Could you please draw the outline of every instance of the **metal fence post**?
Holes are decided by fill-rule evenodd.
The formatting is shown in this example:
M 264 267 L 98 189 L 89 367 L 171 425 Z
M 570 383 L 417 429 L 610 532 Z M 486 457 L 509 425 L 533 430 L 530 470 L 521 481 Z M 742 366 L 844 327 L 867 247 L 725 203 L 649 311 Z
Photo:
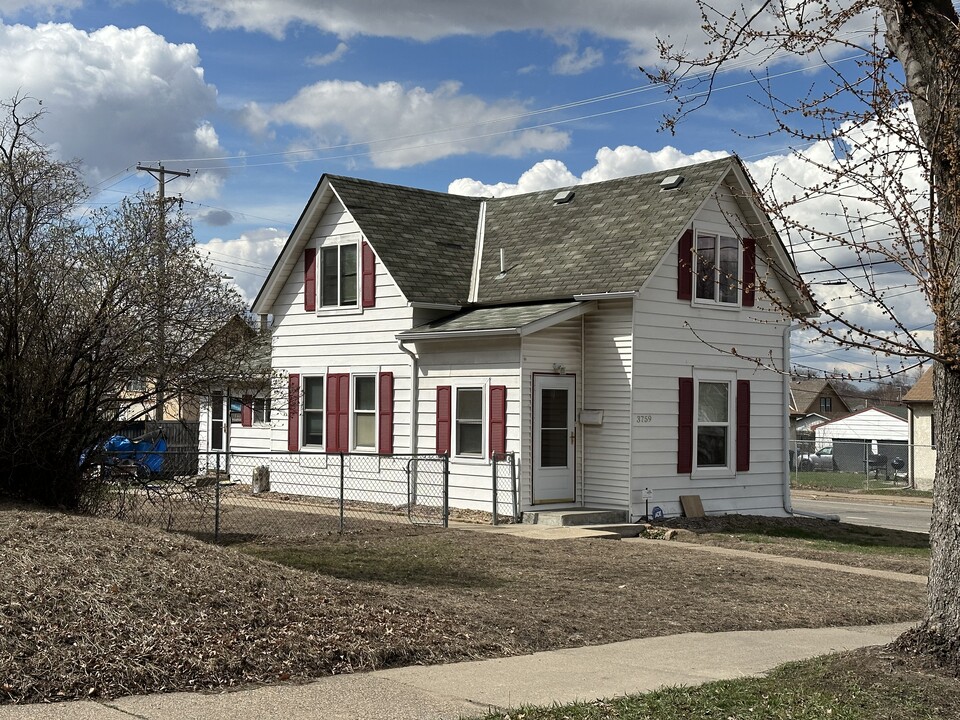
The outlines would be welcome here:
M 511 452 L 509 456 L 511 473 L 512 501 L 513 519 L 515 523 L 519 518 L 519 490 L 517 484 L 516 460 L 515 453 Z
M 449 470 L 449 455 L 445 454 L 442 456 L 443 460 L 443 527 L 449 527 L 449 487 L 450 483 Z
M 492 457 L 492 478 L 493 500 L 493 510 L 492 515 L 493 525 L 496 526 L 499 524 L 498 515 L 498 460 L 500 456 L 498 453 L 494 453 Z
M 215 542 L 219 542 L 220 530 L 220 473 L 220 453 L 217 451 L 216 456 L 215 492 L 215 521 L 214 536 Z
M 340 493 L 339 504 L 339 527 L 341 534 L 344 530 L 345 520 L 345 464 L 344 460 L 345 456 L 343 452 L 339 452 L 340 464 L 340 482 L 339 489 Z

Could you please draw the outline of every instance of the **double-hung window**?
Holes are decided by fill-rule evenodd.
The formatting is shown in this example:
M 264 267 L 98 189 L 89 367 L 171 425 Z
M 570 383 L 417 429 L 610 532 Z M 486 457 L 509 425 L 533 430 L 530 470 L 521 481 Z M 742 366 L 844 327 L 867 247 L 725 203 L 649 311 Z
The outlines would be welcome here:
M 696 468 L 730 468 L 731 431 L 731 382 L 712 380 L 699 380 L 697 384 L 696 417 Z
M 271 406 L 270 399 L 258 397 L 253 399 L 253 423 L 269 423 L 271 420 Z
M 324 379 L 321 375 L 316 377 L 304 377 L 303 382 L 303 445 L 309 445 L 322 446 L 324 438 Z
M 484 398 L 483 388 L 456 388 L 455 417 L 455 436 L 456 440 L 455 451 L 456 456 L 482 457 L 484 453 L 483 438 L 484 420 L 483 416 Z
M 376 377 L 371 375 L 357 375 L 353 377 L 354 384 L 353 429 L 354 448 L 369 450 L 376 448 L 376 431 L 377 427 L 376 400 Z
M 358 273 L 357 244 L 343 244 L 322 248 L 321 253 L 320 285 L 321 306 L 326 308 L 343 307 L 355 307 L 357 303 Z
M 696 300 L 735 305 L 739 303 L 740 273 L 740 244 L 737 238 L 707 233 L 698 232 L 696 237 L 695 256 Z
M 821 412 L 832 412 L 832 397 L 822 397 L 819 399 L 820 409 Z

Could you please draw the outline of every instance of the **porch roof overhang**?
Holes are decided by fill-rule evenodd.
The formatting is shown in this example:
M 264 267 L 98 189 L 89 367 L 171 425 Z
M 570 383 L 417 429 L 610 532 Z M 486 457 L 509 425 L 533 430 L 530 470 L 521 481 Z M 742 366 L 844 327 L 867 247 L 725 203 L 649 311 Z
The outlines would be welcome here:
M 468 309 L 425 325 L 419 326 L 398 334 L 397 338 L 402 341 L 435 340 L 496 336 L 526 336 L 590 312 L 596 308 L 596 301 L 571 301 L 476 308 Z

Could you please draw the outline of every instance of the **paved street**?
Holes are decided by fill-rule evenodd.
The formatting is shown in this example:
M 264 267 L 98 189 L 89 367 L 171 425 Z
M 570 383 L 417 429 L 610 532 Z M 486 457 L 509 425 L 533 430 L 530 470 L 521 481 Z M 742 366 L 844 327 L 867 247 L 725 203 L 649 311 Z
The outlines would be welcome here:
M 917 532 L 929 532 L 931 512 L 929 505 L 913 504 L 908 505 L 880 500 L 862 501 L 810 496 L 803 497 L 793 496 L 793 508 L 798 511 L 840 516 L 841 521 L 853 524 L 865 525 Z

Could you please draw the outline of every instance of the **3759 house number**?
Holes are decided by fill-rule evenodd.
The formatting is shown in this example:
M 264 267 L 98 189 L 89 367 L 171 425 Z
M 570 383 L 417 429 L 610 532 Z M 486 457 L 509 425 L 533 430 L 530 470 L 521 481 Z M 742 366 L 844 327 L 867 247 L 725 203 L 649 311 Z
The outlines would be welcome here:
M 635 417 L 635 424 L 640 425 L 652 422 L 654 416 L 646 414 L 636 414 Z

